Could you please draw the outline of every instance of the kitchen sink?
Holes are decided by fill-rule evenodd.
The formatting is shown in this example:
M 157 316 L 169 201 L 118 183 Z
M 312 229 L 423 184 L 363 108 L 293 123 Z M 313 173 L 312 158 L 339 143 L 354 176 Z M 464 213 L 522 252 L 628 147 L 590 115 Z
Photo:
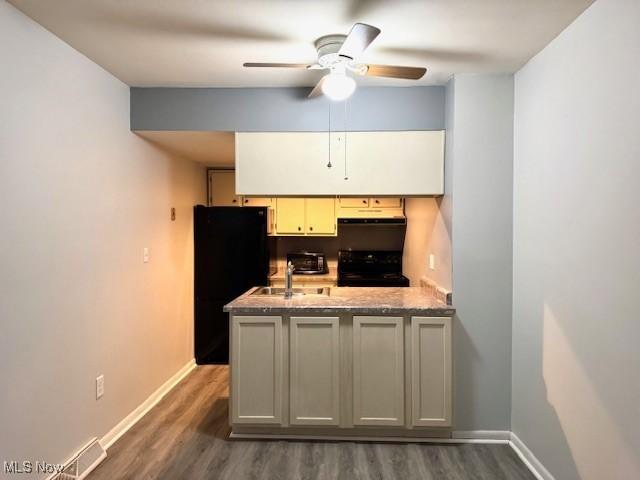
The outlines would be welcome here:
M 322 287 L 320 288 L 292 288 L 292 296 L 303 296 L 307 295 L 322 296 L 330 296 L 330 289 L 327 287 Z M 263 296 L 280 296 L 284 297 L 285 291 L 285 287 L 260 287 L 250 294 L 252 295 Z

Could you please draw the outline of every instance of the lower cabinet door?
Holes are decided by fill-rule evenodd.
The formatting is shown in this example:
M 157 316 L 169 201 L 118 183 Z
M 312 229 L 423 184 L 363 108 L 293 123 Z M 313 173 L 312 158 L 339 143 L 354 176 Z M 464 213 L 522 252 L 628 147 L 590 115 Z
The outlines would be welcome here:
M 443 427 L 451 425 L 452 405 L 451 385 L 452 381 L 451 324 L 451 317 L 411 317 L 411 368 L 412 426 L 426 426 Z
M 397 426 L 404 425 L 404 352 L 403 317 L 365 316 L 353 316 L 353 424 L 358 425 L 385 426 Z
M 282 318 L 278 316 L 232 316 L 232 368 L 231 375 L 232 423 L 271 424 L 278 424 L 282 422 L 282 372 L 283 368 L 282 331 Z
M 339 317 L 290 317 L 290 397 L 289 401 L 290 411 L 290 425 L 339 425 L 340 350 L 339 337 Z

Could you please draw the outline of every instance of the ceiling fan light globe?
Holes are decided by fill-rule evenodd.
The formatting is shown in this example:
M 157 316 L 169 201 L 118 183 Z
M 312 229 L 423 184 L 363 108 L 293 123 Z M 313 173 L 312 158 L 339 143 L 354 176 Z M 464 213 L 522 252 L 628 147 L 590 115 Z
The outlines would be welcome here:
M 322 92 L 330 99 L 336 101 L 341 101 L 345 100 L 353 94 L 356 87 L 356 83 L 354 79 L 344 74 L 330 73 L 323 80 L 321 87 Z

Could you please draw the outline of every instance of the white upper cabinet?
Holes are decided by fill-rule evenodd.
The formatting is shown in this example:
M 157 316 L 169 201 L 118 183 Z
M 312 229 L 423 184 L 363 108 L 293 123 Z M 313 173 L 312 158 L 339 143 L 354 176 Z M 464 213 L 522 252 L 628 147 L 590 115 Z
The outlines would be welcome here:
M 330 139 L 328 132 L 240 132 L 236 134 L 236 193 L 240 195 L 398 195 L 443 195 L 444 153 L 444 131 L 405 131 L 401 132 L 333 132 Z M 326 167 L 330 160 L 332 168 Z
M 236 134 L 236 193 L 241 194 L 270 196 L 281 195 L 295 195 L 299 196 L 328 194 L 327 187 L 335 184 L 340 172 L 335 168 L 326 168 L 329 161 L 329 139 L 327 133 L 317 132 L 257 132 L 247 133 L 241 132 Z
M 406 195 L 436 195 L 443 194 L 444 150 L 444 131 L 406 131 L 404 132 L 348 132 L 346 146 L 347 174 L 348 180 L 344 182 L 346 189 L 336 194 Z M 334 163 L 339 167 L 344 166 L 344 160 L 336 159 Z

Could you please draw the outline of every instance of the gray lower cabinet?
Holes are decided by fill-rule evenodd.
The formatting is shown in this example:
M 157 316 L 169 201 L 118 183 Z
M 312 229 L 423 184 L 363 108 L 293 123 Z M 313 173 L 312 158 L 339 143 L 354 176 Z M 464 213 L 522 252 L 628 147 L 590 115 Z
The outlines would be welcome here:
M 289 324 L 289 337 L 290 341 L 289 358 L 290 381 L 289 386 L 289 420 L 291 425 L 338 425 L 340 410 L 340 360 L 339 317 L 297 317 L 291 316 Z
M 412 426 L 445 427 L 451 425 L 452 409 L 451 387 L 452 377 L 451 326 L 451 317 L 411 317 L 411 398 Z
M 340 427 L 330 431 L 349 432 L 349 427 L 394 427 L 398 434 L 407 429 L 450 427 L 452 422 L 452 317 L 349 315 L 323 315 L 233 315 L 231 333 L 231 423 L 255 431 L 271 432 L 292 427 L 309 427 L 311 432 L 323 431 L 312 427 Z
M 259 315 L 257 316 L 234 316 L 232 321 L 231 342 L 231 373 L 232 423 L 269 424 L 278 424 L 282 423 L 283 357 L 282 334 L 282 316 L 273 316 Z
M 405 424 L 404 413 L 405 392 L 404 371 L 404 317 L 374 316 L 353 316 L 353 424 L 361 426 L 401 426 Z

